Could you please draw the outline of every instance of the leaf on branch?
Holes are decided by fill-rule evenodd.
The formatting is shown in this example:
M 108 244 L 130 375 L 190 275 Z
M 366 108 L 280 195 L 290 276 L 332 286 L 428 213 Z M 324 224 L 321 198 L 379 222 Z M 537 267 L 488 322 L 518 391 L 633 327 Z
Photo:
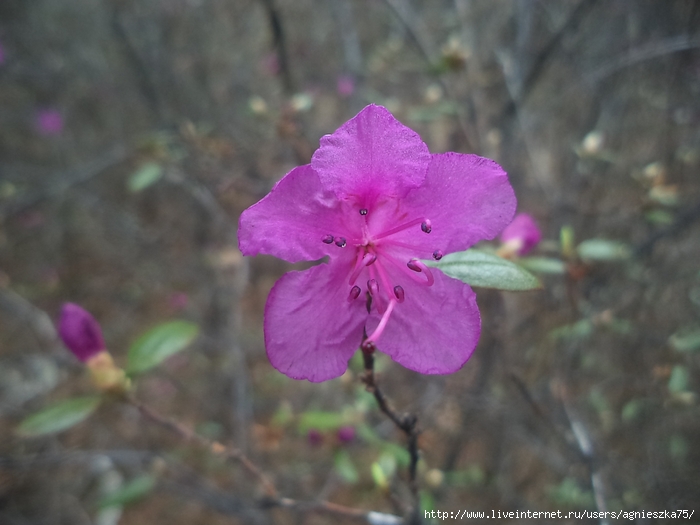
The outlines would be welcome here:
M 489 253 L 474 249 L 463 252 L 453 253 L 445 256 L 439 261 L 423 261 L 428 265 L 439 269 L 449 276 L 460 280 L 472 286 L 511 291 L 523 291 L 541 288 L 542 286 L 539 280 L 527 270 L 510 261 Z
M 171 356 L 185 349 L 197 336 L 199 329 L 195 324 L 185 321 L 171 321 L 156 326 L 138 338 L 129 349 L 127 363 L 127 373 L 131 374 L 144 372 L 158 365 Z
M 99 501 L 97 505 L 100 510 L 108 507 L 119 507 L 141 500 L 151 492 L 155 486 L 155 478 L 150 475 L 141 475 L 114 491 L 106 495 Z
M 630 247 L 621 242 L 601 239 L 589 239 L 579 244 L 577 248 L 577 252 L 580 258 L 584 260 L 605 262 L 606 261 L 618 261 L 630 258 L 631 252 Z
M 26 418 L 18 427 L 17 431 L 21 436 L 28 437 L 32 437 L 60 432 L 66 430 L 87 419 L 98 407 L 102 400 L 101 396 L 89 396 L 64 400 Z
M 566 266 L 564 262 L 559 259 L 544 257 L 525 257 L 518 259 L 517 264 L 532 272 L 546 274 L 566 274 Z
M 301 415 L 298 424 L 298 431 L 303 434 L 313 429 L 323 432 L 326 431 L 336 430 L 348 423 L 347 419 L 345 415 L 337 412 L 315 411 L 307 411 Z
M 129 191 L 136 193 L 141 191 L 156 183 L 163 176 L 163 169 L 161 165 L 155 162 L 148 162 L 143 165 L 133 173 L 129 177 L 127 184 Z
M 349 454 L 346 450 L 342 450 L 335 454 L 334 460 L 336 473 L 338 474 L 341 479 L 350 484 L 356 484 L 359 480 L 359 474 L 352 461 Z

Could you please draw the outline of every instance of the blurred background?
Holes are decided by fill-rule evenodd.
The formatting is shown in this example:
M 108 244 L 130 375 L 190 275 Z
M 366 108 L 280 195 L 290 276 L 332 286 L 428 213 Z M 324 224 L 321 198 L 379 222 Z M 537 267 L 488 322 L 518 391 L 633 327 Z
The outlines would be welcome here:
M 201 330 L 193 346 L 137 380 L 136 396 L 208 436 L 241 447 L 273 479 L 282 495 L 307 501 L 321 498 L 348 506 L 398 514 L 407 498 L 404 438 L 377 409 L 359 381 L 360 363 L 339 379 L 316 385 L 288 379 L 268 365 L 262 338 L 263 309 L 269 288 L 290 266 L 271 257 L 242 258 L 236 243 L 237 217 L 294 166 L 308 162 L 322 135 L 331 132 L 370 102 L 382 104 L 420 134 L 432 152 L 471 152 L 494 158 L 508 171 L 522 210 L 535 216 L 545 236 L 535 254 L 562 262 L 541 275 L 543 290 L 516 294 L 476 288 L 485 329 L 475 355 L 460 372 L 450 376 L 421 376 L 385 359 L 379 360 L 380 383 L 397 408 L 417 414 L 421 431 L 419 476 L 423 508 L 443 510 L 629 510 L 700 509 L 700 411 L 697 400 L 700 369 L 700 2 L 691 0 L 57 0 L 3 0 L 0 4 L 0 524 L 312 524 L 344 522 L 342 518 L 279 509 L 260 510 L 258 485 L 238 465 L 226 465 L 141 419 L 135 408 L 113 402 L 68 432 L 37 438 L 20 438 L 14 430 L 21 419 L 58 400 L 92 392 L 82 366 L 57 340 L 52 324 L 65 300 L 80 303 L 98 318 L 115 361 L 123 366 L 129 345 L 148 328 L 173 319 L 192 320 Z M 621 243 L 620 253 L 583 253 L 575 247 L 589 240 Z

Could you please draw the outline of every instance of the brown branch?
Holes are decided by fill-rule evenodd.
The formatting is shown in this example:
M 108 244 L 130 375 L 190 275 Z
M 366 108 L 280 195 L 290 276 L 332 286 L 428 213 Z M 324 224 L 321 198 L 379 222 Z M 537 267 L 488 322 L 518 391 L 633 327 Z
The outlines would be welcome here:
M 219 442 L 210 440 L 198 434 L 191 429 L 173 419 L 167 417 L 159 413 L 152 408 L 140 401 L 130 396 L 124 399 L 130 404 L 137 408 L 144 417 L 157 424 L 172 431 L 186 441 L 193 442 L 202 447 L 207 449 L 213 454 L 222 457 L 227 460 L 235 460 L 241 463 L 244 467 L 247 470 L 259 480 L 268 497 L 274 499 L 278 499 L 278 493 L 276 488 L 266 475 L 241 451 L 232 447 L 227 447 Z
M 375 523 L 401 524 L 402 520 L 397 516 L 354 508 L 322 500 L 318 501 L 301 501 L 289 498 L 281 497 L 276 487 L 260 468 L 247 457 L 243 452 L 236 448 L 224 445 L 217 441 L 210 440 L 198 434 L 190 428 L 173 419 L 163 415 L 144 403 L 131 396 L 125 396 L 124 401 L 135 407 L 147 419 L 173 432 L 185 441 L 190 442 L 207 449 L 213 454 L 228 460 L 234 460 L 240 462 L 248 472 L 258 479 L 265 491 L 266 496 L 260 503 L 261 508 L 266 509 L 278 507 L 303 512 L 318 512 Z M 415 478 L 415 465 L 412 472 Z
M 391 406 L 377 384 L 374 369 L 374 345 L 363 343 L 362 348 L 365 369 L 362 380 L 366 387 L 367 391 L 373 394 L 382 412 L 407 436 L 407 449 L 410 455 L 409 474 L 409 485 L 413 498 L 413 508 L 409 519 L 409 523 L 420 523 L 418 486 L 416 478 L 417 466 L 419 458 L 418 443 L 417 416 L 409 413 L 397 414 Z

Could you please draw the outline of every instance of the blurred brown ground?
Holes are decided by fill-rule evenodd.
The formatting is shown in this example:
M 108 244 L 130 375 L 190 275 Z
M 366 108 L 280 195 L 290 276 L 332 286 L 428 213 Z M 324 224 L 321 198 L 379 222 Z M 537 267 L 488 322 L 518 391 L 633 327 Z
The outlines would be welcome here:
M 0 524 L 93 524 L 97 499 L 110 479 L 129 480 L 144 472 L 162 472 L 156 493 L 125 509 L 121 519 L 100 516 L 100 524 L 332 523 L 337 517 L 254 510 L 258 489 L 241 468 L 223 466 L 144 422 L 129 407 L 108 406 L 88 422 L 55 437 L 20 440 L 12 430 L 22 418 L 57 399 L 90 390 L 80 367 L 41 324 L 41 310 L 54 317 L 63 301 L 79 302 L 99 318 L 116 361 L 123 363 L 129 343 L 151 325 L 172 318 L 191 319 L 203 329 L 196 346 L 139 380 L 138 396 L 201 431 L 244 448 L 272 476 L 283 495 L 306 500 L 318 497 L 360 508 L 397 512 L 389 498 L 374 486 L 369 468 L 381 451 L 359 437 L 348 448 L 360 481 L 344 483 L 333 474 L 338 443 L 330 432 L 316 448 L 292 425 L 273 425 L 272 418 L 286 402 L 296 417 L 311 409 L 341 412 L 363 400 L 356 374 L 318 385 L 289 380 L 269 367 L 262 340 L 262 313 L 268 290 L 289 265 L 269 257 L 242 258 L 236 244 L 237 216 L 294 166 L 306 162 L 323 134 L 331 132 L 371 101 L 385 105 L 422 136 L 432 151 L 474 152 L 496 159 L 509 173 L 522 210 L 538 218 L 551 248 L 563 225 L 572 225 L 577 239 L 602 238 L 624 241 L 636 250 L 627 263 L 593 265 L 573 277 L 546 276 L 544 290 L 519 294 L 477 290 L 485 329 L 477 353 L 459 373 L 445 377 L 421 376 L 386 361 L 379 380 L 397 407 L 417 413 L 422 430 L 421 484 L 436 510 L 567 510 L 601 508 L 635 510 L 692 509 L 700 500 L 699 354 L 675 350 L 668 338 L 700 328 L 700 1 L 444 0 L 151 0 L 2 0 L 0 14 L 0 295 Z M 164 178 L 139 193 L 128 191 L 128 178 L 147 161 L 161 164 Z M 402 445 L 402 437 L 373 409 L 364 419 L 382 438 Z M 37 114 L 57 110 L 64 123 L 60 132 L 41 131 Z M 179 467 L 166 469 L 150 452 L 164 452 Z M 399 468 L 395 491 L 405 497 L 404 472 Z M 686 380 L 668 387 L 671 375 L 680 368 Z M 592 457 L 582 456 L 581 442 L 591 441 Z

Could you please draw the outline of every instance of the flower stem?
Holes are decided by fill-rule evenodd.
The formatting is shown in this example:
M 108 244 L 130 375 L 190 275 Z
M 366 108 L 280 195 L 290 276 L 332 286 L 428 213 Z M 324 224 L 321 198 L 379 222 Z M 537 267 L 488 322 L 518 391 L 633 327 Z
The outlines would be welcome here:
M 392 408 L 377 383 L 374 371 L 374 344 L 365 345 L 363 341 L 362 350 L 365 370 L 362 379 L 368 392 L 373 394 L 382 412 L 407 436 L 407 448 L 410 457 L 409 472 L 409 485 L 413 499 L 413 507 L 408 520 L 410 524 L 421 523 L 418 487 L 416 476 L 419 457 L 418 444 L 417 416 L 409 413 L 399 414 Z

